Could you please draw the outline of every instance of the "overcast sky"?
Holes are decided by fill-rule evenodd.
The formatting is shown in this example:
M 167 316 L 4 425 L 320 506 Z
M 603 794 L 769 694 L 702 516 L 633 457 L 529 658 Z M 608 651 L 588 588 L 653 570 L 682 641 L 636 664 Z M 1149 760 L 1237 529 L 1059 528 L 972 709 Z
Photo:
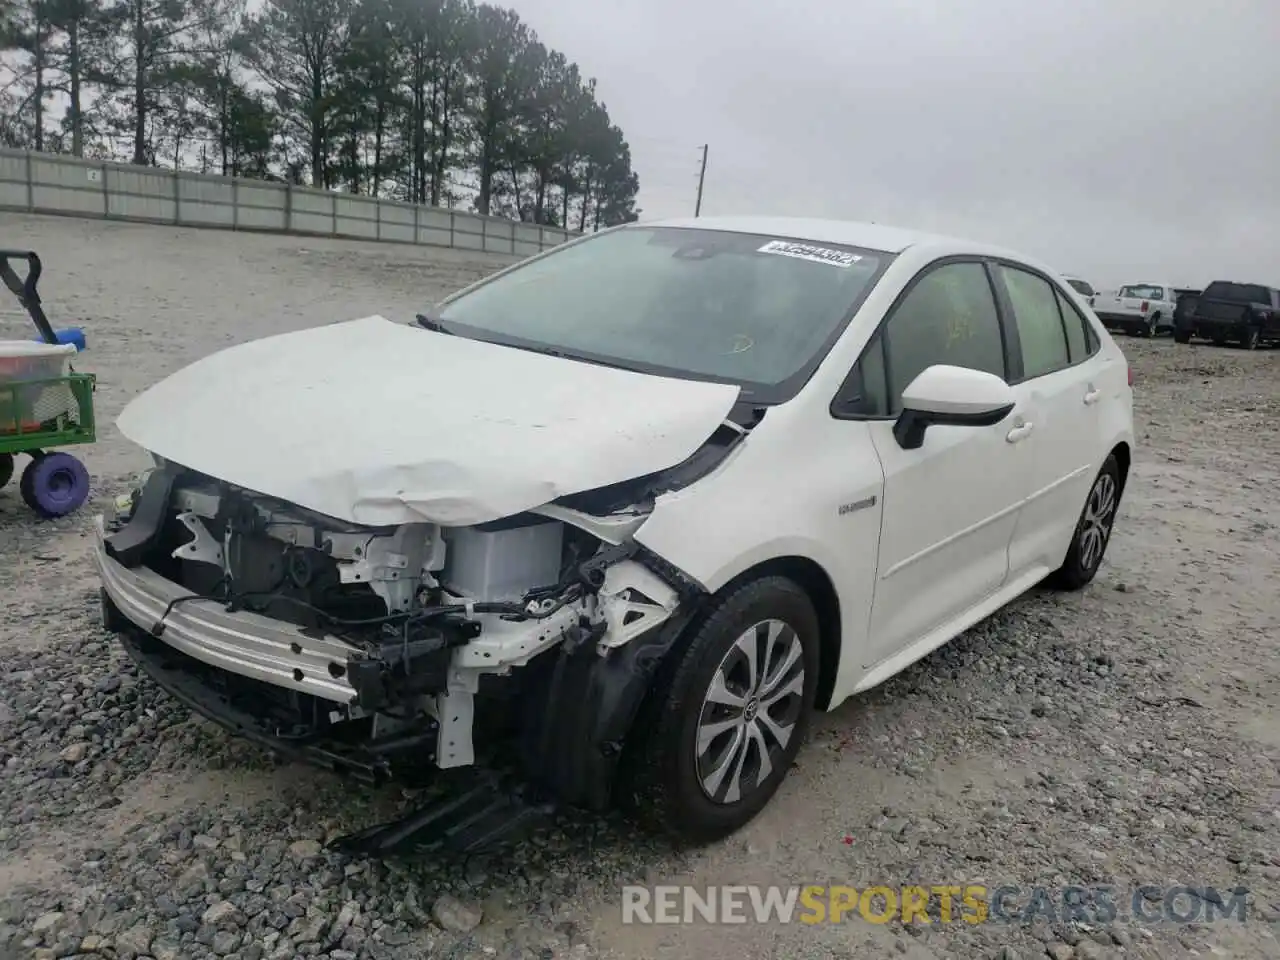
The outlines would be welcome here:
M 700 144 L 710 144 L 703 214 L 762 213 L 850 218 L 952 233 L 1019 248 L 1104 287 L 1138 279 L 1196 286 L 1216 277 L 1280 283 L 1280 0 L 777 0 L 507 0 L 546 43 L 579 63 L 631 143 L 644 219 L 693 213 Z

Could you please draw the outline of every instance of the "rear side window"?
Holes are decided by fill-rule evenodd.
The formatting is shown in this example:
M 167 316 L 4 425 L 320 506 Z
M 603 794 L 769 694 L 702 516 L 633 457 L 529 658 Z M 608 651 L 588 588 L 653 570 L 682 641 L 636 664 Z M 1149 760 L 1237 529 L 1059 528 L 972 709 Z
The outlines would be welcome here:
M 1203 293 L 1201 298 L 1243 303 L 1256 303 L 1269 304 L 1273 301 L 1270 290 L 1264 286 L 1252 284 L 1241 284 L 1221 281 L 1210 283 Z
M 1164 300 L 1164 291 L 1162 287 L 1148 284 L 1137 284 L 1122 287 L 1119 292 L 1119 297 L 1152 300 Z
M 1094 354 L 1100 348 L 1100 342 L 1092 326 L 1069 299 L 1059 291 L 1055 290 L 1057 300 L 1068 342 L 1071 362 L 1076 363 Z
M 1031 379 L 1065 368 L 1071 363 L 1067 337 L 1058 304 L 1059 298 L 1050 284 L 1043 278 L 1019 269 L 1001 265 L 1000 270 L 1014 311 L 1020 343 L 1024 379 Z
M 1095 290 L 1086 282 L 1082 280 L 1071 278 L 1066 281 L 1075 291 L 1083 296 L 1088 297 L 1095 295 Z

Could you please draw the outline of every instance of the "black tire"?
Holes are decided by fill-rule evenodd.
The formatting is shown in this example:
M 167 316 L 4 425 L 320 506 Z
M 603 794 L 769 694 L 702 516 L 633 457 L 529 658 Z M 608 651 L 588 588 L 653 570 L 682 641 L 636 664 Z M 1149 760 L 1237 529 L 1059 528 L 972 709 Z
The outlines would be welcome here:
M 1259 347 L 1260 335 L 1258 328 L 1251 328 L 1241 337 L 1241 346 L 1247 350 L 1255 350 Z
M 695 622 L 660 670 L 625 747 L 620 800 L 643 824 L 682 842 L 698 844 L 716 841 L 740 829 L 764 808 L 787 773 L 807 733 L 816 693 L 819 664 L 819 624 L 810 597 L 789 578 L 769 576 L 740 585 L 715 601 L 706 616 Z M 738 760 L 738 772 L 744 787 L 760 770 L 761 743 L 767 744 L 771 770 L 757 785 L 733 801 L 726 791 L 735 772 L 731 770 L 717 786 L 719 800 L 708 794 L 703 781 L 715 778 L 704 766 L 700 771 L 699 727 L 721 715 L 706 700 L 717 677 L 735 678 L 747 667 L 737 644 L 756 625 L 775 620 L 787 626 L 792 634 L 780 633 L 786 645 L 799 644 L 799 654 L 785 675 L 776 677 L 773 693 L 796 685 L 800 691 L 778 698 L 771 709 L 756 710 L 763 697 L 749 696 L 741 732 L 730 728 L 708 740 L 707 753 L 741 742 L 746 755 Z M 747 732 L 769 730 L 757 717 L 770 717 L 777 728 L 786 729 L 786 720 L 793 720 L 785 745 L 771 737 L 752 739 Z M 758 633 L 753 647 L 776 650 Z M 757 676 L 767 682 L 770 657 L 766 651 L 764 669 Z M 803 667 L 803 677 L 796 683 L 795 667 Z M 722 761 L 720 768 L 733 765 L 732 759 Z M 735 758 L 740 751 L 724 750 Z M 732 722 L 732 716 L 714 722 Z
M 1175 330 L 1174 337 L 1175 342 L 1179 344 L 1189 344 L 1191 340 L 1191 336 L 1190 332 L 1179 332 Z
M 1212 342 L 1214 346 L 1220 347 L 1225 345 L 1226 341 L 1226 337 L 1219 335 L 1214 335 L 1212 338 Z
M 1120 503 L 1121 485 L 1119 465 L 1115 455 L 1111 454 L 1104 463 L 1090 489 L 1074 530 L 1071 543 L 1062 566 L 1047 578 L 1051 586 L 1066 590 L 1079 590 L 1092 581 L 1105 555 Z M 1105 500 L 1108 485 L 1111 490 L 1109 507 L 1101 511 L 1105 528 L 1101 532 L 1101 543 L 1093 543 L 1092 538 L 1099 530 L 1094 520 L 1101 499 Z
M 1158 321 L 1158 315 L 1154 315 L 1149 318 L 1145 327 L 1140 331 L 1140 335 L 1144 338 L 1155 338 Z
M 14 472 L 14 458 L 12 454 L 5 453 L 0 455 L 0 489 L 8 483 L 12 477 Z

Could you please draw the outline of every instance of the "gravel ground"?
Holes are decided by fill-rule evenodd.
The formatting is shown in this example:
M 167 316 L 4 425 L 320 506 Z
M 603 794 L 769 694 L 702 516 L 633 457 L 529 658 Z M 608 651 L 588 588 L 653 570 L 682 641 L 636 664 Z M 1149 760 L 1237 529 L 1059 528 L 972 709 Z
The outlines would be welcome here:
M 9 487 L 0 499 L 0 897 L 0 957 L 240 958 L 594 957 L 1143 958 L 1280 956 L 1280 743 L 1276 579 L 1280 521 L 1280 354 L 1122 339 L 1136 372 L 1139 450 L 1108 559 L 1092 587 L 1077 595 L 1030 594 L 879 689 L 821 718 L 796 770 L 765 814 L 738 836 L 705 851 L 677 852 L 612 818 L 565 817 L 502 857 L 371 862 L 329 854 L 323 841 L 407 804 L 402 789 L 366 790 L 272 758 L 191 717 L 134 672 L 97 624 L 96 583 L 87 553 L 92 506 L 67 521 L 36 521 Z M 503 261 L 459 252 L 0 215 L 3 246 L 33 246 L 46 257 L 45 299 L 56 325 L 84 324 L 91 343 L 82 365 L 98 374 L 102 440 L 84 454 L 101 500 L 145 464 L 110 425 L 126 399 L 188 361 L 237 340 L 378 312 L 398 318 Z M 637 926 L 620 923 L 620 884 L 677 882 L 887 885 L 980 884 L 1030 889 L 1111 884 L 1123 893 L 1114 923 L 1074 923 L 1044 913 L 1032 923 L 872 924 L 855 917 L 840 925 Z M 1127 920 L 1128 891 L 1138 884 L 1248 889 L 1248 921 Z M 0 332 L 18 319 L 4 304 Z

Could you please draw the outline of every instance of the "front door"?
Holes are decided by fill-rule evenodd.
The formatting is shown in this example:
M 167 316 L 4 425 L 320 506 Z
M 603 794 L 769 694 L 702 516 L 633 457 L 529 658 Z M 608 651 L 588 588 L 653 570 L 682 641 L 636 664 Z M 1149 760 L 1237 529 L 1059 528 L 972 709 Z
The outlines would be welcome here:
M 948 364 L 972 368 L 1007 377 L 1006 351 L 993 289 L 986 265 L 976 261 L 949 261 L 926 268 L 895 307 L 863 356 L 863 382 L 870 395 L 880 386 L 885 404 L 869 427 L 885 476 L 881 536 L 865 666 L 870 668 L 902 651 L 998 591 L 1008 579 L 1008 549 L 1021 504 L 1030 489 L 1031 465 L 1024 441 L 1026 411 L 1017 407 L 1003 422 L 989 427 L 932 426 L 919 449 L 903 450 L 893 437 L 893 421 L 901 410 L 902 390 L 929 365 Z

